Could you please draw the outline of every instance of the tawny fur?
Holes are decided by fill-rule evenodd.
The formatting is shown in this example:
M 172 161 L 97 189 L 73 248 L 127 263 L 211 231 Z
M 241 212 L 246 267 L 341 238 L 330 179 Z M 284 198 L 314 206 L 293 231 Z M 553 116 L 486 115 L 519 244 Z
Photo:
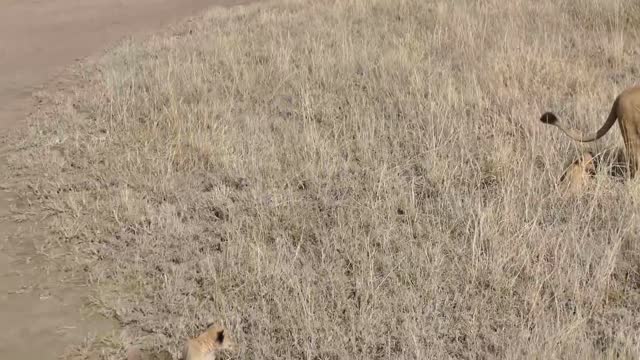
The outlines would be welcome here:
M 231 349 L 233 346 L 232 342 L 228 335 L 227 331 L 221 326 L 216 325 L 212 325 L 204 332 L 197 337 L 187 340 L 184 349 L 182 358 L 185 360 L 215 360 L 215 356 L 217 352 L 226 349 Z
M 596 160 L 591 152 L 585 152 L 577 159 L 571 163 L 565 171 L 560 179 L 561 182 L 566 184 L 566 189 L 569 193 L 576 194 L 582 192 L 587 184 L 587 181 L 596 174 L 597 166 Z
M 556 115 L 550 112 L 544 113 L 540 118 L 541 122 L 558 127 L 561 130 L 568 136 L 574 140 L 582 142 L 589 142 L 597 140 L 606 134 L 617 120 L 618 122 L 625 146 L 627 164 L 629 171 L 629 176 L 633 178 L 640 167 L 640 86 L 635 86 L 627 89 L 618 95 L 614 101 L 609 115 L 602 127 L 592 134 L 586 135 L 576 129 L 568 128 L 561 124 Z

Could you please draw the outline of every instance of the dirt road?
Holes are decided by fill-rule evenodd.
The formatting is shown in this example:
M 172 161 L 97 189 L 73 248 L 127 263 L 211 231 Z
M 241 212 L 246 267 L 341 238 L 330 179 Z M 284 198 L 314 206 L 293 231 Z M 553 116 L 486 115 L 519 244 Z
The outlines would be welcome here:
M 21 125 L 32 105 L 31 94 L 34 89 L 52 79 L 68 65 L 107 47 L 124 36 L 143 33 L 185 16 L 193 14 L 209 6 L 220 5 L 228 6 L 247 3 L 251 0 L 0 0 L 0 136 L 12 128 Z M 34 222 L 16 223 L 8 219 L 9 209 L 15 198 L 10 192 L 0 190 L 0 359 L 54 359 L 70 344 L 78 343 L 90 332 L 99 332 L 111 329 L 112 323 L 81 311 L 87 292 L 65 274 L 45 272 L 46 264 L 36 250 L 43 238 L 31 235 L 24 236 L 26 230 L 43 226 Z M 7 171 L 5 160 L 6 150 L 0 150 L 0 175 Z

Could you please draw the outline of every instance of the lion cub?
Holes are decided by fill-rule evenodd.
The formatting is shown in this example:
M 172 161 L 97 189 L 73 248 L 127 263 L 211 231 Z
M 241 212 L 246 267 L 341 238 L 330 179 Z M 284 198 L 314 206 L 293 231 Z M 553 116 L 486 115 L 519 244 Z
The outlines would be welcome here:
M 567 168 L 560 179 L 560 182 L 566 182 L 567 189 L 569 193 L 576 194 L 583 190 L 589 178 L 595 176 L 597 167 L 597 163 L 593 153 L 591 152 L 583 152 L 580 157 L 572 162 Z
M 215 354 L 221 350 L 233 348 L 233 344 L 226 331 L 222 326 L 212 325 L 208 327 L 209 328 L 197 337 L 187 340 L 183 350 L 182 359 L 187 360 L 215 360 Z

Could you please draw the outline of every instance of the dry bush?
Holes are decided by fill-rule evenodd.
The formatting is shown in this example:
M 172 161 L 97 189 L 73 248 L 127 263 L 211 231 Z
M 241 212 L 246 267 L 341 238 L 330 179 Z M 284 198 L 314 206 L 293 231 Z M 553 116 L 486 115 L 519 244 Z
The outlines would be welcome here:
M 186 336 L 193 336 L 211 319 L 222 319 L 238 343 L 237 357 L 280 359 L 569 358 L 638 357 L 639 333 L 638 221 L 639 189 L 635 182 L 619 183 L 599 171 L 594 188 L 579 197 L 562 198 L 556 183 L 566 159 L 579 153 L 567 138 L 537 122 L 543 110 L 553 110 L 585 130 L 601 125 L 615 95 L 638 78 L 639 7 L 634 0 L 518 0 L 512 1 L 324 0 L 320 1 L 282 1 L 212 12 L 142 43 L 127 42 L 85 69 L 83 82 L 34 120 L 14 169 L 48 174 L 29 187 L 56 217 L 56 239 L 74 249 L 73 256 L 95 287 L 95 303 L 132 333 L 152 338 L 154 347 L 168 347 L 175 355 Z M 616 130 L 597 146 L 621 143 Z

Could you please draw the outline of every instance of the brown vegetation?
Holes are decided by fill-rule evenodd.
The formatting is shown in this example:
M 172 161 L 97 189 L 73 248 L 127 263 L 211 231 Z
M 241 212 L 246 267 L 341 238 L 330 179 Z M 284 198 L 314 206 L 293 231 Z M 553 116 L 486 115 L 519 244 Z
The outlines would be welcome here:
M 83 269 L 95 290 L 94 304 L 106 314 L 116 317 L 127 331 L 121 336 L 92 344 L 103 353 L 119 359 L 131 341 L 153 349 L 168 348 L 176 357 L 184 340 L 203 330 L 208 318 L 220 319 L 236 341 L 238 358 L 296 359 L 573 358 L 637 357 L 639 343 L 638 211 L 640 199 L 636 182 L 616 182 L 598 172 L 588 195 L 564 199 L 556 187 L 563 160 L 576 145 L 560 134 L 549 134 L 537 120 L 543 107 L 580 120 L 580 128 L 594 128 L 613 97 L 638 79 L 640 7 L 635 0 L 519 1 L 323 0 L 275 2 L 241 9 L 218 10 L 142 44 L 126 43 L 86 69 L 72 95 L 51 95 L 42 101 L 52 103 L 37 116 L 14 164 L 15 171 L 47 174 L 23 189 L 55 216 L 53 246 L 67 245 L 75 269 Z M 621 143 L 619 136 L 602 139 L 603 146 Z

